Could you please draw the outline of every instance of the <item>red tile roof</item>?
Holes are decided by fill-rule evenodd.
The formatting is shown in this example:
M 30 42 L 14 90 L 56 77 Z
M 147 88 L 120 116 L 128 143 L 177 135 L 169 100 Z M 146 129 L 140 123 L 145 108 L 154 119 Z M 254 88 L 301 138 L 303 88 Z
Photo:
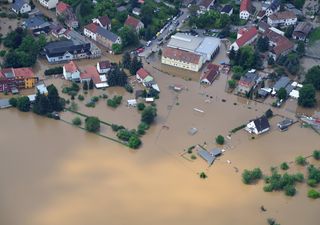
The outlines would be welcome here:
M 85 68 L 85 73 L 83 73 L 83 76 L 87 76 L 85 77 L 90 78 L 92 79 L 94 84 L 101 83 L 100 76 L 95 66 L 89 66 Z M 81 78 L 83 79 L 82 76 Z
M 277 57 L 279 56 L 285 52 L 289 50 L 293 50 L 294 46 L 294 45 L 291 41 L 283 39 L 284 40 L 282 40 L 277 44 L 278 45 L 274 47 L 272 51 L 273 52 L 275 53 Z
M 240 38 L 236 40 L 236 42 L 239 47 L 239 48 L 245 45 L 245 44 L 251 40 L 256 36 L 258 32 L 256 28 L 254 27 L 252 27 L 249 29 L 245 32 L 244 32 Z
M 144 69 L 144 68 L 140 68 L 137 72 L 137 75 L 142 79 L 144 79 L 151 74 L 147 73 L 149 72 Z
M 31 68 L 26 67 L 24 68 L 14 68 L 13 71 L 15 75 L 15 77 L 19 77 L 30 78 L 35 77 L 35 76 Z
M 72 73 L 78 71 L 78 68 L 76 64 L 72 61 L 70 61 L 70 62 L 64 65 L 66 73 L 67 72 Z
M 203 74 L 203 75 L 202 79 L 206 79 L 211 83 L 215 80 L 219 73 L 219 67 L 220 69 L 219 65 L 214 64 L 210 63 L 207 67 Z
M 185 62 L 189 63 L 198 64 L 200 60 L 200 55 L 190 52 L 178 49 L 167 47 L 163 49 L 163 54 L 162 52 L 163 57 L 169 58 Z
M 110 24 L 111 24 L 111 22 L 108 16 L 102 16 L 98 18 L 98 19 L 102 25 L 103 26 L 105 27 L 106 26 Z
M 100 61 L 99 64 L 100 69 L 106 69 L 111 67 L 111 65 L 110 61 L 106 60 L 107 61 Z
M 137 27 L 139 23 L 141 21 L 131 16 L 128 16 L 128 17 L 125 22 L 125 25 L 130 26 L 134 28 L 138 28 Z
M 56 5 L 56 10 L 58 13 L 62 13 L 66 10 L 70 8 L 70 5 L 61 1 Z
M 277 20 L 288 19 L 295 18 L 297 17 L 295 13 L 290 11 L 285 11 L 281 12 L 277 12 L 273 14 L 270 16 L 268 17 L 272 20 Z
M 91 23 L 87 25 L 86 24 L 85 29 L 86 29 L 94 33 L 96 33 L 99 25 L 95 23 Z
M 248 11 L 249 12 L 250 11 L 251 1 L 252 0 L 242 0 L 240 6 L 240 12 L 243 11 Z

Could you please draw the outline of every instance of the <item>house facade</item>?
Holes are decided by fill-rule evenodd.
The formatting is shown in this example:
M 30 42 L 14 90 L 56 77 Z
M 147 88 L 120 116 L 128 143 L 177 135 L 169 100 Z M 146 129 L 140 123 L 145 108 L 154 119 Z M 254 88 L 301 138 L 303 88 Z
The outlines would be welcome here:
M 80 81 L 80 72 L 76 64 L 72 61 L 70 61 L 70 62 L 64 65 L 63 68 L 63 75 L 66 80 L 75 81 Z
M 31 5 L 30 5 L 28 0 L 15 0 L 14 3 L 11 4 L 11 10 L 17 14 L 22 14 L 27 13 L 31 11 Z
M 52 9 L 55 8 L 58 3 L 58 0 L 38 0 L 40 4 L 44 7 L 48 9 Z
M 297 16 L 293 12 L 287 11 L 282 11 L 284 12 L 279 12 L 275 13 L 270 16 L 269 16 L 267 21 L 270 26 L 275 26 L 273 27 L 280 26 L 286 26 L 295 25 L 297 22 Z
M 9 92 L 15 89 L 19 90 L 24 89 L 33 88 L 38 81 L 39 79 L 33 72 L 31 68 L 26 67 L 24 68 L 5 68 L 0 71 L 0 92 L 5 92 L 3 91 Z
M 220 72 L 220 68 L 219 65 L 213 64 L 210 63 L 204 71 L 202 76 L 200 80 L 201 85 L 202 84 L 211 85 L 215 79 L 216 79 Z
M 273 0 L 270 5 L 266 10 L 266 14 L 268 17 L 274 13 L 279 11 L 280 9 L 280 0 Z
M 180 68 L 197 72 L 200 70 L 203 64 L 203 56 L 198 54 L 178 49 L 167 47 L 165 48 L 164 48 L 162 53 L 161 62 L 164 64 L 169 65 Z
M 251 0 L 242 0 L 240 6 L 240 11 L 239 15 L 240 19 L 248 20 L 250 16 L 251 6 Z
M 136 76 L 136 78 L 137 80 L 145 85 L 145 83 L 147 83 L 153 81 L 153 77 L 149 74 L 150 73 L 143 68 L 141 68 L 137 71 Z
M 97 63 L 97 70 L 99 74 L 106 74 L 110 71 L 111 67 L 111 65 L 110 61 L 101 61 Z

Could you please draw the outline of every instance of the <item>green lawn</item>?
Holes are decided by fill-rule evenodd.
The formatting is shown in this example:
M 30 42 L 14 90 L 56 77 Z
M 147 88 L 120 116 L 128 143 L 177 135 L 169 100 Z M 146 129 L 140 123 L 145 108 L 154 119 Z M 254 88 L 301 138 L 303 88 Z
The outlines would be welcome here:
M 309 44 L 312 44 L 318 40 L 320 40 L 320 27 L 319 27 L 317 28 L 316 28 L 310 33 L 309 38 Z

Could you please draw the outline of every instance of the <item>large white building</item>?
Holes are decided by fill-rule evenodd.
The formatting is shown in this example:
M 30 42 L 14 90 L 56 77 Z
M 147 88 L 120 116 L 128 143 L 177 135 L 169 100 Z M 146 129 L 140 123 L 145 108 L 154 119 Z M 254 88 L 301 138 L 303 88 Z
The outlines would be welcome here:
M 52 9 L 55 8 L 58 3 L 58 0 L 38 0 L 40 4 L 44 7 L 48 9 Z

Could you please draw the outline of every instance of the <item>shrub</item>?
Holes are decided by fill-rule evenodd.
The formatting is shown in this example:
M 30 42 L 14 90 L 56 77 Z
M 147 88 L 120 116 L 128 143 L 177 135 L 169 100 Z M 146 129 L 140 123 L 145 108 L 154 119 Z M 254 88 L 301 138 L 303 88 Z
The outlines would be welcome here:
M 49 75 L 62 74 L 63 72 L 63 67 L 55 67 L 45 70 L 44 74 L 47 76 Z
M 107 94 L 103 94 L 102 97 L 103 99 L 107 99 L 108 97 L 108 95 Z
M 313 158 L 317 160 L 320 160 L 320 150 L 314 150 L 313 153 Z
M 282 162 L 284 163 L 281 163 L 280 168 L 283 170 L 288 170 L 289 168 L 288 164 L 286 162 Z
M 294 186 L 292 185 L 288 185 L 284 187 L 285 194 L 288 196 L 294 196 L 296 194 L 296 190 Z
M 142 112 L 141 117 L 141 121 L 147 124 L 149 124 L 153 123 L 154 120 L 157 115 L 157 111 L 155 107 L 151 106 L 147 106 Z
M 137 149 L 141 144 L 141 140 L 136 135 L 132 135 L 129 139 L 128 144 L 130 148 Z
M 216 143 L 222 145 L 224 144 L 225 140 L 223 136 L 222 135 L 218 135 L 216 138 Z
M 306 165 L 306 160 L 303 156 L 299 156 L 297 157 L 296 157 L 295 161 L 297 165 L 301 165 L 302 166 Z
M 318 169 L 312 165 L 311 164 L 308 168 L 308 179 L 314 179 L 318 184 L 320 181 L 320 169 Z
M 6 54 L 6 50 L 1 50 L 0 53 L 0 57 L 4 57 Z
M 307 183 L 310 187 L 316 187 L 317 185 L 317 181 L 314 179 L 309 179 L 308 178 Z
M 192 154 L 191 157 L 192 160 L 195 160 L 197 158 L 196 155 Z
M 78 95 L 78 99 L 79 101 L 83 101 L 85 99 L 83 95 Z
M 130 93 L 133 93 L 133 88 L 130 84 L 126 84 L 125 87 L 126 91 Z
M 120 129 L 122 130 L 118 130 L 117 135 L 117 137 L 121 140 L 125 141 L 129 141 L 130 137 L 132 136 L 131 132 L 126 129 Z
M 200 178 L 202 179 L 206 179 L 207 177 L 207 175 L 203 172 L 200 173 Z
M 320 198 L 320 193 L 317 191 L 313 189 L 310 189 L 308 192 L 308 197 L 314 199 Z
M 76 126 L 80 126 L 82 122 L 80 118 L 81 117 L 76 117 L 72 120 L 72 124 Z
M 99 97 L 97 96 L 93 96 L 91 99 L 91 101 L 96 103 L 97 102 L 99 101 Z
M 125 129 L 125 127 L 121 125 L 113 124 L 112 123 L 111 127 L 114 132 L 116 132 L 121 129 Z
M 143 103 L 138 103 L 137 105 L 137 109 L 140 111 L 144 110 L 145 106 L 145 104 Z
M 242 172 L 242 177 L 243 183 L 247 184 L 251 184 L 256 181 L 262 178 L 262 172 L 260 168 L 256 168 L 251 171 L 249 170 L 244 170 L 243 174 Z
M 114 108 L 118 107 L 121 103 L 122 99 L 122 96 L 117 96 L 115 95 L 112 99 L 108 99 L 107 101 L 107 105 Z
M 89 102 L 84 106 L 88 107 L 93 108 L 95 107 L 95 103 L 91 101 Z
M 236 86 L 236 81 L 233 79 L 229 80 L 228 79 L 228 84 L 230 89 L 234 89 Z
M 95 117 L 87 117 L 85 120 L 85 127 L 87 131 L 92 132 L 98 132 L 100 129 L 100 122 L 99 118 Z
M 69 108 L 71 111 L 76 111 L 74 112 L 78 111 L 78 104 L 74 102 L 72 102 Z
M 273 190 L 273 189 L 272 185 L 265 185 L 263 188 L 264 191 L 267 192 L 272 192 Z

